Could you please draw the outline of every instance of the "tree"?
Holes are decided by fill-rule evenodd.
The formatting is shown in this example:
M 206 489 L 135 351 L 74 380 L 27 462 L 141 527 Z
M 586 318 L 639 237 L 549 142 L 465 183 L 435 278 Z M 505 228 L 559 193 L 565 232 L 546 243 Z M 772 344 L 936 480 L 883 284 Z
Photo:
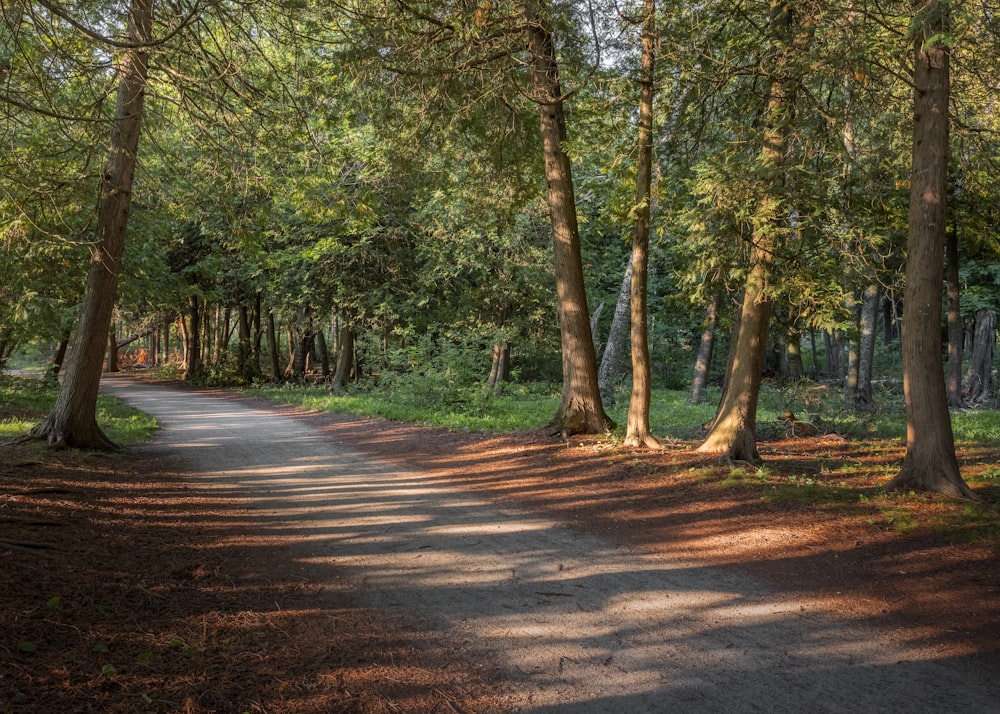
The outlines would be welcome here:
M 148 72 L 153 15 L 153 0 L 131 0 L 119 69 L 120 77 L 108 159 L 102 178 L 95 236 L 81 313 L 73 338 L 71 355 L 56 404 L 46 419 L 31 430 L 29 436 L 47 440 L 51 445 L 111 449 L 115 447 L 96 422 L 96 401 L 113 308 L 131 199 Z
M 761 153 L 761 163 L 766 189 L 757 207 L 741 314 L 736 333 L 719 408 L 706 438 L 698 448 L 702 452 L 724 454 L 728 459 L 756 462 L 759 458 L 756 442 L 756 410 L 765 361 L 774 287 L 771 284 L 775 258 L 781 246 L 781 232 L 787 219 L 783 214 L 783 195 L 785 191 L 784 161 L 794 112 L 795 95 L 799 80 L 794 64 L 803 34 L 793 13 L 792 3 L 785 0 L 772 0 L 769 21 L 772 47 L 770 60 L 772 64 Z
M 651 448 L 659 448 L 659 443 L 650 432 L 649 415 L 651 396 L 651 380 L 649 354 L 647 311 L 647 287 L 651 197 L 653 104 L 655 88 L 655 59 L 656 43 L 655 0 L 643 0 L 642 10 L 640 99 L 637 142 L 635 227 L 631 261 L 631 289 L 630 293 L 631 323 L 632 390 L 624 445 Z
M 549 25 L 551 13 L 532 0 L 524 4 L 532 83 L 532 97 L 539 107 L 547 189 L 547 198 L 551 222 L 562 351 L 563 385 L 560 405 L 549 426 L 565 435 L 605 432 L 613 425 L 605 413 L 598 385 L 597 367 L 585 290 L 571 164 L 565 150 L 566 130 L 562 91 L 553 35 Z
M 960 475 L 948 407 L 940 345 L 941 339 L 940 321 L 948 190 L 949 107 L 950 3 L 945 0 L 918 2 L 913 12 L 914 42 L 914 111 L 908 240 L 903 315 L 902 351 L 907 422 L 906 454 L 901 471 L 889 482 L 889 488 L 918 486 L 958 498 L 975 499 L 974 495 Z

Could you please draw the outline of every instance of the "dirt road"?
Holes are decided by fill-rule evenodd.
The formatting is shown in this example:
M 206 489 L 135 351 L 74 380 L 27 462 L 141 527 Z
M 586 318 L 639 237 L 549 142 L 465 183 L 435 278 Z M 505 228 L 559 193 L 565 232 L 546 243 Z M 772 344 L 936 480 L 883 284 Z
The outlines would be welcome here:
M 104 388 L 156 417 L 164 427 L 155 449 L 167 448 L 185 462 L 193 479 L 228 489 L 235 484 L 250 493 L 259 514 L 258 528 L 284 535 L 304 560 L 331 564 L 356 586 L 370 606 L 390 609 L 448 634 L 470 659 L 483 658 L 500 665 L 525 712 L 995 712 L 1000 710 L 1000 682 L 986 662 L 971 658 L 945 658 L 890 631 L 873 631 L 816 610 L 811 601 L 778 596 L 738 571 L 680 562 L 632 550 L 426 478 L 397 464 L 363 458 L 299 421 L 218 397 L 114 379 L 105 381 Z

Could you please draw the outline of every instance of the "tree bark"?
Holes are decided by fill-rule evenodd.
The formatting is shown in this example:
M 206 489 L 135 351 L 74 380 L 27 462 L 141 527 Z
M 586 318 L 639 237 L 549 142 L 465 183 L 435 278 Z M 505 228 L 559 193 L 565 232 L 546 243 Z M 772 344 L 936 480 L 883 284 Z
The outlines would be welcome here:
M 989 309 L 978 310 L 975 319 L 975 327 L 973 347 L 968 370 L 963 385 L 964 402 L 970 405 L 988 405 L 992 403 L 993 381 L 992 373 L 994 352 L 996 337 L 996 313 Z
M 631 317 L 632 389 L 624 445 L 630 447 L 657 448 L 661 445 L 653 436 L 650 429 L 651 373 L 649 356 L 647 302 L 648 254 L 651 204 L 653 103 L 655 86 L 655 53 L 656 45 L 655 0 L 643 0 L 641 69 L 636 172 L 636 190 L 635 225 L 631 264 L 632 270 L 630 303 Z
M 53 382 L 57 382 L 63 365 L 69 343 L 70 335 L 65 333 L 55 345 L 46 374 L 45 379 Z
M 872 284 L 865 290 L 863 299 L 860 323 L 858 381 L 855 409 L 870 410 L 875 407 L 875 403 L 872 382 L 877 319 L 879 306 L 880 290 L 878 284 Z
M 853 318 L 853 326 L 847 337 L 846 355 L 847 353 L 844 387 L 845 408 L 853 410 L 855 408 L 858 396 L 859 372 L 860 364 L 860 331 L 861 307 L 852 295 L 852 299 L 855 303 L 852 308 Z
M 946 241 L 946 277 L 948 356 L 947 360 L 946 391 L 949 408 L 960 409 L 966 406 L 963 394 L 962 378 L 964 333 L 961 309 L 957 226 L 953 220 L 953 229 L 947 232 Z
M 188 314 L 186 319 L 182 318 L 185 328 L 185 345 L 184 370 L 182 376 L 182 380 L 198 380 L 202 375 L 203 369 L 202 356 L 201 333 L 202 325 L 201 302 L 197 295 L 193 294 L 188 297 Z
M 615 404 L 615 384 L 621 373 L 624 349 L 629 335 L 631 288 L 633 269 L 631 256 L 625 271 L 607 339 L 603 352 L 598 374 L 599 390 L 604 404 L 612 406 Z
M 113 322 L 109 327 L 105 370 L 109 373 L 115 373 L 119 372 L 119 361 L 118 346 L 116 326 Z
M 330 365 L 329 352 L 323 329 L 317 329 L 314 334 L 315 338 L 315 345 L 319 356 L 321 376 L 325 379 L 330 376 Z
M 922 487 L 958 498 L 975 499 L 974 495 L 960 475 L 948 407 L 941 353 L 941 306 L 946 218 L 949 127 L 949 48 L 946 42 L 928 40 L 946 35 L 950 28 L 946 3 L 941 0 L 919 1 L 914 10 L 914 24 L 917 29 L 914 65 L 914 113 L 911 182 L 903 318 L 902 349 L 907 425 L 906 454 L 902 468 L 889 484 L 889 488 Z
M 347 320 L 343 321 L 338 338 L 339 350 L 337 363 L 331 386 L 335 392 L 342 391 L 347 385 L 350 378 L 350 374 L 353 361 L 356 338 L 354 330 Z
M 551 4 L 537 0 L 527 0 L 524 4 L 533 98 L 539 107 L 549 210 L 552 228 L 554 259 L 562 351 L 563 383 L 561 403 L 548 427 L 566 436 L 577 433 L 598 433 L 606 431 L 614 425 L 604 411 L 598 385 L 597 368 L 584 283 L 579 233 L 570 160 L 562 147 L 566 137 L 565 116 L 554 41 L 551 31 Z
M 277 339 L 277 331 L 273 313 L 269 310 L 267 316 L 266 325 L 268 348 L 268 353 L 272 382 L 276 382 L 280 381 L 282 373 L 280 364 L 279 349 Z
M 714 350 L 716 326 L 718 316 L 719 294 L 715 293 L 706 307 L 706 315 L 705 326 L 701 338 L 696 358 L 689 399 L 692 404 L 700 404 L 704 402 L 706 388 Z
M 52 445 L 86 448 L 115 449 L 115 444 L 101 431 L 96 418 L 96 405 L 108 333 L 115 299 L 130 205 L 148 72 L 153 13 L 153 0 L 131 0 L 126 35 L 126 47 L 122 50 L 115 115 L 112 123 L 109 157 L 101 180 L 95 237 L 80 316 L 74 336 L 69 362 L 55 406 L 44 421 L 31 430 L 31 437 L 45 439 Z

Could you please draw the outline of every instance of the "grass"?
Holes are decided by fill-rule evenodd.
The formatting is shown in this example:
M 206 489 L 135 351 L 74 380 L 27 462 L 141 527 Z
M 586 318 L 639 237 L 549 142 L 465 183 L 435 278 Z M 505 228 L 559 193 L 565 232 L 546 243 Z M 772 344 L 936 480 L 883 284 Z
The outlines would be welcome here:
M 23 435 L 46 417 L 55 402 L 57 394 L 55 385 L 31 378 L 6 375 L 0 378 L 0 440 L 6 441 Z M 155 419 L 127 405 L 116 398 L 103 394 L 98 397 L 96 413 L 98 422 L 111 440 L 122 447 L 150 441 L 158 426 Z

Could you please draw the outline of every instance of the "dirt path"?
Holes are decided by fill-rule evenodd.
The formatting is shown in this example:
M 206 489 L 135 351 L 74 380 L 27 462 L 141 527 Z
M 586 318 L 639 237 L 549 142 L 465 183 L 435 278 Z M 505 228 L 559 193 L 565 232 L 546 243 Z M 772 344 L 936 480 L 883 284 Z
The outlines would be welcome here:
M 294 542 L 303 560 L 332 565 L 361 591 L 369 605 L 389 609 L 444 632 L 466 650 L 467 657 L 494 660 L 511 681 L 525 712 L 649 712 L 682 711 L 855 712 L 860 711 L 995 712 L 1000 704 L 1000 684 L 983 659 L 940 657 L 890 631 L 875 631 L 816 610 L 813 601 L 778 595 L 734 569 L 701 566 L 618 546 L 592 536 L 391 464 L 367 459 L 299 421 L 217 397 L 121 380 L 108 380 L 104 388 L 159 419 L 164 428 L 157 446 L 179 456 L 199 483 L 246 489 L 260 514 L 256 526 Z

